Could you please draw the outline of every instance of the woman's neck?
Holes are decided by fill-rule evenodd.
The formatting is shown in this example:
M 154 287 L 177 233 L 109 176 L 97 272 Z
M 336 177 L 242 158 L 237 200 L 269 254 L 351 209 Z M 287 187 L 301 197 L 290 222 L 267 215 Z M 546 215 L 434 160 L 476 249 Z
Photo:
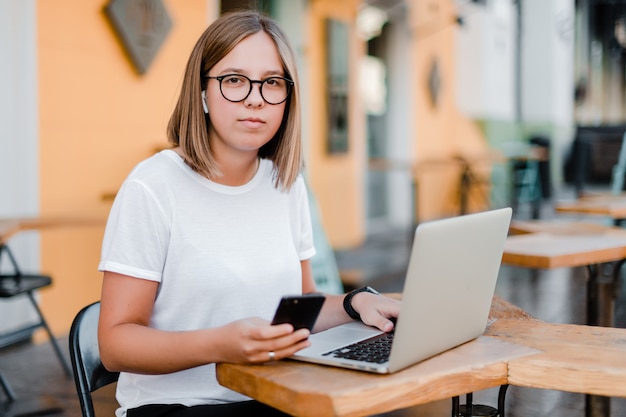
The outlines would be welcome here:
M 255 154 L 253 158 L 222 158 L 216 157 L 217 162 L 222 175 L 214 178 L 208 178 L 212 181 L 223 185 L 232 186 L 240 186 L 249 182 L 257 174 L 260 164 L 260 158 Z M 186 157 L 180 147 L 171 149 L 175 152 L 187 163 Z
M 222 175 L 216 178 L 211 178 L 211 180 L 222 185 L 233 186 L 240 186 L 245 184 L 252 180 L 258 171 L 260 163 L 260 157 L 255 157 L 252 161 L 240 163 L 234 163 L 226 164 L 220 163 L 219 165 Z

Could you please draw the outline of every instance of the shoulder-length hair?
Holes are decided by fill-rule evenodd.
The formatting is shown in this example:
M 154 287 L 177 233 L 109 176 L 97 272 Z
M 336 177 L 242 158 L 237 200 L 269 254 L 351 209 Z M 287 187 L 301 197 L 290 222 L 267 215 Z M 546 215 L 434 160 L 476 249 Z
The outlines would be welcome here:
M 274 20 L 256 11 L 247 10 L 224 14 L 211 24 L 200 37 L 191 53 L 186 68 L 179 98 L 168 124 L 167 131 L 168 140 L 174 146 L 180 147 L 187 163 L 197 172 L 210 178 L 215 178 L 221 175 L 220 171 L 211 148 L 208 133 L 211 118 L 205 115 L 202 103 L 201 92 L 206 89 L 209 70 L 230 52 L 243 39 L 263 30 L 272 39 L 276 46 L 282 62 L 285 77 L 295 82 L 286 103 L 282 123 L 273 138 L 259 150 L 259 157 L 272 160 L 274 164 L 275 186 L 285 190 L 289 189 L 297 178 L 303 166 L 301 136 L 301 126 L 298 81 L 295 56 L 285 34 Z

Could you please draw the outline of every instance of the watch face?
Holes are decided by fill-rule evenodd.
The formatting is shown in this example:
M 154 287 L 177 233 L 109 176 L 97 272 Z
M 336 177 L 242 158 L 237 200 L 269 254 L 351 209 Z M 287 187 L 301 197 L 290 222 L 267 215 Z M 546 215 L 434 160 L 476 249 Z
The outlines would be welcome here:
M 380 294 L 378 291 L 371 287 L 369 285 L 358 290 L 358 292 L 367 292 L 378 295 Z

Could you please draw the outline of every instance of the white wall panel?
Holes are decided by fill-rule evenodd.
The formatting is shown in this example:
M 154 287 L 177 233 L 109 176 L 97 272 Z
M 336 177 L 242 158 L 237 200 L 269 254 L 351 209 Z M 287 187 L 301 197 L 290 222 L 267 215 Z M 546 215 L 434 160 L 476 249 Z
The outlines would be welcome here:
M 514 5 L 508 0 L 492 0 L 486 5 L 475 5 L 460 1 L 459 14 L 464 24 L 457 29 L 457 100 L 462 113 L 478 119 L 490 119 L 511 120 L 515 119 L 515 53 L 516 17 Z
M 36 0 L 1 0 L 0 5 L 0 55 L 2 59 L 0 63 L 0 101 L 0 217 L 37 215 L 38 209 L 38 123 L 36 41 Z M 21 234 L 10 240 L 10 247 L 17 258 L 22 270 L 37 270 L 39 266 L 39 243 L 37 234 L 29 232 Z M 18 327 L 32 319 L 31 308 L 26 299 L 16 301 L 0 300 L 0 333 Z

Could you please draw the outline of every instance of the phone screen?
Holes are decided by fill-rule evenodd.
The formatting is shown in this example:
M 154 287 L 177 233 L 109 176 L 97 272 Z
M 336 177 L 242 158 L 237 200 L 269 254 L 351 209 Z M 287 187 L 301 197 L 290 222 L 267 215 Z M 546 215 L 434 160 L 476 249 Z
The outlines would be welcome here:
M 322 306 L 325 300 L 325 296 L 321 294 L 304 294 L 306 295 L 288 296 L 282 297 L 271 324 L 277 324 L 288 323 L 292 324 L 295 330 L 302 328 L 312 329 L 316 321 Z

